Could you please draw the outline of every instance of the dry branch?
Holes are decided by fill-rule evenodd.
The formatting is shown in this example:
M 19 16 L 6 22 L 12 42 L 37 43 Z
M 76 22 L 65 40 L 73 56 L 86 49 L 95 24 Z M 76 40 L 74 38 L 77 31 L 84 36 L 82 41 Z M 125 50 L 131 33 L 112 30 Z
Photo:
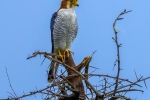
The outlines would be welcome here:
M 112 39 L 115 41 L 117 49 L 117 58 L 116 62 L 117 60 L 118 70 L 116 78 L 116 82 L 114 83 L 116 83 L 115 88 L 113 95 L 114 96 L 115 96 L 118 86 L 118 82 L 121 68 L 120 61 L 120 48 L 122 44 L 119 44 L 118 41 L 118 33 L 116 29 L 116 23 L 119 19 L 120 20 L 124 19 L 119 17 L 121 16 L 132 11 L 133 10 L 128 11 L 124 10 L 125 11 L 121 12 L 115 20 L 113 24 L 114 34 L 115 32 L 115 38 Z

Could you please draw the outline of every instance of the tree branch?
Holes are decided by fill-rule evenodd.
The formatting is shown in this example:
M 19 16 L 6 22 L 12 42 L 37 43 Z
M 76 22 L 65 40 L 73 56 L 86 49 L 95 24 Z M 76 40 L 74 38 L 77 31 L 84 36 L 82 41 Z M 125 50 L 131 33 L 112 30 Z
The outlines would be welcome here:
M 115 38 L 113 38 L 115 41 L 117 49 L 117 60 L 116 60 L 118 64 L 118 70 L 116 78 L 116 82 L 114 83 L 116 83 L 115 88 L 113 95 L 114 97 L 115 95 L 118 87 L 118 83 L 120 72 L 120 68 L 121 70 L 120 65 L 120 49 L 119 49 L 121 46 L 122 45 L 118 43 L 118 33 L 116 27 L 116 23 L 118 20 L 122 20 L 124 18 L 120 18 L 120 16 L 130 12 L 133 10 L 128 11 L 124 10 L 125 11 L 121 12 L 115 20 L 113 24 L 113 29 L 115 34 Z

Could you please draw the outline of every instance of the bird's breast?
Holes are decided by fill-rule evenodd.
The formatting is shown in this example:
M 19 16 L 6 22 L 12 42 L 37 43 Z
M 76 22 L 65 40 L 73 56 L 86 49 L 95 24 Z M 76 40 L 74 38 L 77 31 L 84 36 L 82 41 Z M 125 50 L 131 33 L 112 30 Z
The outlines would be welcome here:
M 54 28 L 53 32 L 54 48 L 58 48 L 59 47 L 62 51 L 70 48 L 71 44 L 76 36 L 78 28 L 77 22 L 76 15 L 74 11 L 75 10 L 66 9 L 62 9 L 58 11 L 57 16 L 55 20 Z
M 60 11 L 59 9 L 58 16 L 60 16 L 63 21 L 69 24 L 69 23 L 72 24 L 70 23 L 75 23 L 76 19 L 76 15 L 74 10 L 70 9 L 61 9 Z

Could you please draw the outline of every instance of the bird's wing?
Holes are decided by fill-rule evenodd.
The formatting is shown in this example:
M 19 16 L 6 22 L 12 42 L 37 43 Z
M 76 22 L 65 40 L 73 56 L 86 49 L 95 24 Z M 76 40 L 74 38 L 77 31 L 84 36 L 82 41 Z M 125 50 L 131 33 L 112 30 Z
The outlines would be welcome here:
M 57 16 L 57 12 L 55 12 L 52 16 L 50 23 L 51 35 L 52 48 L 52 52 L 51 50 L 52 54 L 54 52 L 53 49 L 54 51 L 54 46 L 53 35 L 53 31 L 55 20 Z

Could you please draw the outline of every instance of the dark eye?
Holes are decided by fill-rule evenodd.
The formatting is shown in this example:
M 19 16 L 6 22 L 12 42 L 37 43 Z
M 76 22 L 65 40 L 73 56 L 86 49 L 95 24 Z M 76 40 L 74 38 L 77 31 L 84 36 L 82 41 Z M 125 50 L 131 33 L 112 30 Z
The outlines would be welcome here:
M 70 2 L 73 2 L 73 0 L 70 0 Z

